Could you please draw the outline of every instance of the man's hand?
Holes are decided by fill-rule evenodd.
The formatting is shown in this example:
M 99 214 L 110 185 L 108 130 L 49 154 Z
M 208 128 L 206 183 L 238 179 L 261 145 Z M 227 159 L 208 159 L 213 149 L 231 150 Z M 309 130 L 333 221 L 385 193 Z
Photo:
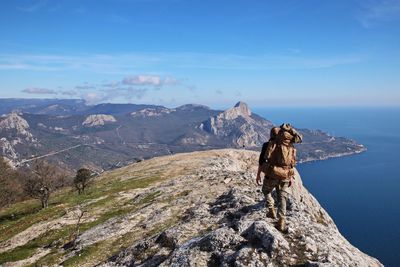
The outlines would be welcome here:
M 261 186 L 261 177 L 259 173 L 258 173 L 256 178 L 256 182 L 258 186 Z

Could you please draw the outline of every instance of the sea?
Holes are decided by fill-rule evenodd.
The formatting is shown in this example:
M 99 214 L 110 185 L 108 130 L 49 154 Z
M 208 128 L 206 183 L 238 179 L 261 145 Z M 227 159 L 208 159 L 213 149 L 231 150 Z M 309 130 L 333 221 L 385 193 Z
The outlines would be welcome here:
M 307 163 L 299 164 L 298 169 L 305 185 L 332 217 L 343 236 L 360 250 L 378 259 L 386 266 L 392 267 L 399 266 L 400 240 L 400 116 L 400 107 L 375 107 L 303 108 L 260 108 L 252 111 L 278 125 L 287 121 L 297 128 L 320 129 L 332 135 L 348 137 L 366 146 L 367 151 L 360 154 Z

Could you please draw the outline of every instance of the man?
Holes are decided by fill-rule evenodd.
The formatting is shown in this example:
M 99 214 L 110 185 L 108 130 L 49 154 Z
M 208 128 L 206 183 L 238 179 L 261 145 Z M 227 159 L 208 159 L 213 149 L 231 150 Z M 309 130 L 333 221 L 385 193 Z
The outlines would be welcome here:
M 263 144 L 259 159 L 259 165 L 257 173 L 256 183 L 260 186 L 261 178 L 261 173 L 262 171 L 265 175 L 262 187 L 262 191 L 266 198 L 267 216 L 273 219 L 277 218 L 274 204 L 274 200 L 271 194 L 274 188 L 276 190 L 278 203 L 278 219 L 277 229 L 281 231 L 286 231 L 286 203 L 289 192 L 289 188 L 291 185 L 291 181 L 294 175 L 294 168 L 296 161 L 296 151 L 293 145 L 295 143 L 300 143 L 302 139 L 301 135 L 289 124 L 284 124 L 279 127 L 272 128 L 270 134 L 270 140 Z

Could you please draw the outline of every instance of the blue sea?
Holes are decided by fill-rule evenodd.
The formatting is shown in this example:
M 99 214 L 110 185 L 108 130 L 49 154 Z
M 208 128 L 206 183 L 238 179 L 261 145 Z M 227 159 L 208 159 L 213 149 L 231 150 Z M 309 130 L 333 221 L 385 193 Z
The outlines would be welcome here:
M 386 266 L 399 266 L 400 238 L 400 114 L 400 108 L 265 108 L 252 111 L 277 124 L 290 121 L 296 128 L 303 128 L 320 129 L 333 135 L 349 137 L 366 146 L 368 150 L 362 154 L 297 165 L 305 185 L 332 217 L 341 232 L 351 243 L 362 251 L 378 259 Z

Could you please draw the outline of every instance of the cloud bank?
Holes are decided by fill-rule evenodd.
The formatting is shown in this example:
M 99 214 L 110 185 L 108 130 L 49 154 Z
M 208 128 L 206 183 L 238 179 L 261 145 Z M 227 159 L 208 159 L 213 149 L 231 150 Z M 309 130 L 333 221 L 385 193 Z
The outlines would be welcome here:
M 79 97 L 85 100 L 89 104 L 95 104 L 120 98 L 130 101 L 144 97 L 150 90 L 158 90 L 165 86 L 177 86 L 182 84 L 177 79 L 171 76 L 166 76 L 142 74 L 140 75 L 133 75 L 127 76 L 118 81 L 104 82 L 101 84 L 92 84 L 88 82 L 85 82 L 79 85 L 74 86 L 72 90 L 61 90 L 63 87 L 57 87 L 57 90 L 37 87 L 30 87 L 20 91 L 27 94 L 48 94 L 75 97 Z
M 50 89 L 34 87 L 29 87 L 31 88 L 27 88 L 21 91 L 24 93 L 31 94 L 57 94 L 58 92 L 54 90 Z

